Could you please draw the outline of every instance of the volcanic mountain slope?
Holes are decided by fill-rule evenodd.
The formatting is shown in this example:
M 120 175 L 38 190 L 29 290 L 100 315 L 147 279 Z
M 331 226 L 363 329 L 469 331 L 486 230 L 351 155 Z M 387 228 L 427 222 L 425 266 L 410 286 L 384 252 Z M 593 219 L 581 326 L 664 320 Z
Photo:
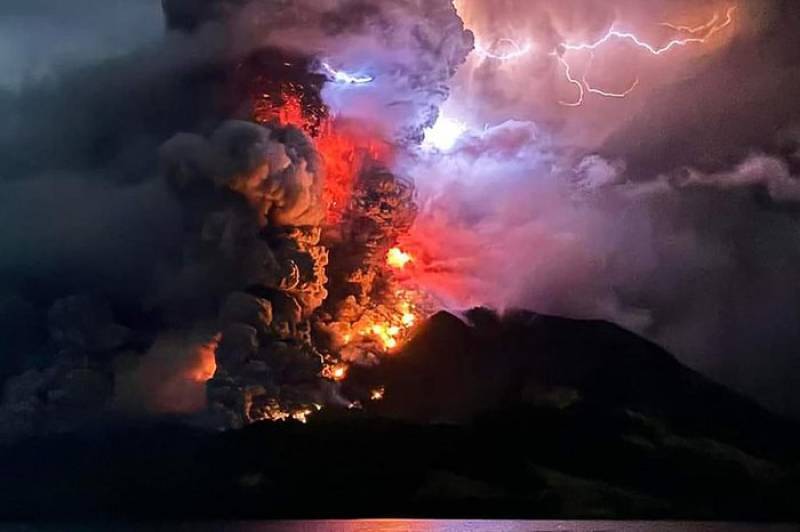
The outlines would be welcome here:
M 795 520 L 800 517 L 794 502 L 800 494 L 798 427 L 685 367 L 660 348 L 609 323 L 573 321 L 521 312 L 502 318 L 486 310 L 474 310 L 463 321 L 444 312 L 431 318 L 401 353 L 378 368 L 353 373 L 351 380 L 352 393 L 383 383 L 385 400 L 365 403 L 365 410 L 322 411 L 305 425 L 293 422 L 256 424 L 239 431 L 213 433 L 172 425 L 105 428 L 66 437 L 26 441 L 0 453 L 7 489 L 0 506 L 3 517 L 80 516 L 93 515 L 198 518 L 317 516 L 374 516 L 649 517 Z
M 382 414 L 421 421 L 449 422 L 475 418 L 486 412 L 515 408 L 551 407 L 566 411 L 589 408 L 623 412 L 630 417 L 658 419 L 677 430 L 724 440 L 750 452 L 785 458 L 798 451 L 797 440 L 774 439 L 775 434 L 787 428 L 787 423 L 745 398 L 687 368 L 662 348 L 615 325 L 598 321 L 578 321 L 519 311 L 502 318 L 487 309 L 476 309 L 467 313 L 465 322 L 447 313 L 434 315 L 401 355 L 384 363 L 377 371 L 377 381 L 385 384 L 385 398 L 377 407 Z

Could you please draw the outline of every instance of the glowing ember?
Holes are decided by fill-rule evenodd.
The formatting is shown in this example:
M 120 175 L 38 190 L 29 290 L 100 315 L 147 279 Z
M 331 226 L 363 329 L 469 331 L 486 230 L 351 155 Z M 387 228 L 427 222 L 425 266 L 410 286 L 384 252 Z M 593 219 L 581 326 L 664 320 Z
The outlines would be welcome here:
M 370 399 L 373 401 L 379 401 L 383 399 L 385 395 L 385 388 L 383 387 L 378 387 L 380 388 L 373 389 L 370 393 Z
M 346 379 L 348 373 L 349 367 L 348 365 L 344 363 L 339 362 L 326 365 L 323 369 L 322 376 L 328 379 L 336 382 L 340 382 Z
M 291 418 L 304 424 L 307 423 L 309 416 L 315 412 L 311 409 L 300 409 L 302 410 L 297 410 L 291 413 Z
M 388 326 L 385 324 L 375 324 L 368 331 L 364 331 L 363 335 L 372 335 L 380 339 L 386 349 L 389 350 L 396 348 L 398 344 L 397 337 L 400 332 L 400 328 L 396 326 Z
M 299 406 L 292 408 L 286 408 L 280 405 L 278 401 L 273 399 L 262 409 L 261 414 L 256 420 L 264 421 L 283 422 L 291 420 L 297 421 L 306 424 L 311 415 L 322 409 L 322 405 L 317 404 L 313 404 L 306 406 Z
M 411 301 L 417 296 L 413 292 L 399 291 L 394 295 L 398 300 L 394 309 L 382 307 L 379 313 L 369 313 L 361 318 L 352 328 L 359 334 L 358 338 L 368 338 L 377 341 L 384 351 L 388 353 L 400 347 L 409 336 L 414 326 L 419 321 L 419 312 Z
M 409 263 L 413 261 L 413 258 L 410 254 L 403 251 L 399 247 L 394 247 L 389 250 L 386 259 L 388 265 L 393 268 L 398 269 L 403 269 Z
M 221 334 L 217 334 L 207 343 L 200 346 L 197 351 L 198 365 L 191 369 L 189 376 L 194 382 L 203 383 L 208 381 L 213 377 L 216 372 L 217 367 L 216 362 L 216 352 L 221 339 Z

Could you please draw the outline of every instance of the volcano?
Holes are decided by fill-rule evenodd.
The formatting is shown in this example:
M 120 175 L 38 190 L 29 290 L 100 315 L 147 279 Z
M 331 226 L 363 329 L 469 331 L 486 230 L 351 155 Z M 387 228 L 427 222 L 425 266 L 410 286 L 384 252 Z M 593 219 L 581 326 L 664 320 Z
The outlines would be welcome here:
M 80 7 L 12 0 L 12 17 L 0 17 L 0 34 L 10 36 L 0 55 L 0 372 L 0 469 L 8 485 L 0 500 L 0 518 L 202 519 L 427 516 L 800 520 L 800 393 L 800 305 L 800 107 L 791 95 L 800 93 L 800 3 L 783 0 L 632 1 L 422 0 L 81 0 Z M 101 29 L 83 45 L 68 39 Z M 146 19 L 126 17 L 133 3 Z
M 409 515 L 420 516 L 506 516 L 603 518 L 798 519 L 800 427 L 689 369 L 656 345 L 609 323 L 571 320 L 521 312 L 502 317 L 483 308 L 470 311 L 464 320 L 443 312 L 432 317 L 400 352 L 376 369 L 361 369 L 347 381 L 354 387 L 384 383 L 384 400 L 361 409 L 326 409 L 303 424 L 295 421 L 256 423 L 238 431 L 218 433 L 172 424 L 167 420 L 106 425 L 67 436 L 42 438 L 4 449 L 0 465 L 16 486 L 0 503 L 0 515 L 6 518 L 77 518 L 90 516 L 198 519 Z

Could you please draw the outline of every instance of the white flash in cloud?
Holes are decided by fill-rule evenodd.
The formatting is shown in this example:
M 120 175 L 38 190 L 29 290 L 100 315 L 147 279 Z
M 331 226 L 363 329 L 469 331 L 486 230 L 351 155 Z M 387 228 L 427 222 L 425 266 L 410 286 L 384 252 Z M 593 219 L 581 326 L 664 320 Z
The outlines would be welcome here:
M 342 70 L 338 70 L 334 68 L 327 62 L 322 62 L 321 65 L 324 70 L 336 83 L 357 85 L 370 83 L 375 80 L 373 76 L 352 74 Z
M 434 149 L 445 152 L 451 150 L 455 145 L 458 140 L 468 129 L 466 123 L 441 115 L 440 115 L 436 122 L 432 127 L 425 129 L 425 134 L 423 146 L 430 149 Z

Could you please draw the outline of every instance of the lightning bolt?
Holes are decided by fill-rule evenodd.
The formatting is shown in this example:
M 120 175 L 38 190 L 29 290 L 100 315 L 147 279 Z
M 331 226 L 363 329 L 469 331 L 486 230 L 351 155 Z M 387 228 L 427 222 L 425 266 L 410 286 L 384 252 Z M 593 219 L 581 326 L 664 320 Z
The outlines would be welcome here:
M 522 45 L 510 38 L 503 38 L 498 40 L 492 49 L 484 47 L 480 43 L 476 43 L 476 51 L 485 59 L 491 59 L 501 61 L 511 61 L 523 57 L 532 51 L 532 45 L 529 43 Z M 501 44 L 508 45 L 509 50 L 507 52 L 499 53 L 492 50 L 499 48 Z
M 654 56 L 662 56 L 675 49 L 695 44 L 705 44 L 713 37 L 733 24 L 738 6 L 728 7 L 723 20 L 719 12 L 714 14 L 710 20 L 698 26 L 678 25 L 664 21 L 659 25 L 690 36 L 682 38 L 675 38 L 660 46 L 649 43 L 642 39 L 632 32 L 616 30 L 613 26 L 598 40 L 591 42 L 574 43 L 566 42 L 561 43 L 549 55 L 555 58 L 563 70 L 565 80 L 579 91 L 576 98 L 573 102 L 559 101 L 561 105 L 569 107 L 580 107 L 584 102 L 588 93 L 607 98 L 624 98 L 631 94 L 641 83 L 638 77 L 627 90 L 620 92 L 613 92 L 593 86 L 588 79 L 594 60 L 594 53 L 610 42 L 617 40 L 626 41 Z M 484 60 L 490 59 L 504 62 L 518 59 L 532 52 L 534 47 L 529 43 L 522 45 L 509 37 L 497 40 L 497 45 L 504 44 L 510 51 L 500 53 L 476 44 L 476 50 Z M 589 60 L 582 76 L 577 79 L 572 73 L 573 68 L 566 56 L 574 52 L 590 52 Z
M 725 20 L 722 24 L 708 23 L 697 28 L 674 26 L 680 31 L 696 34 L 706 29 L 706 33 L 701 37 L 690 37 L 682 39 L 673 39 L 661 47 L 657 47 L 642 40 L 633 33 L 618 31 L 612 28 L 600 39 L 592 43 L 580 43 L 576 44 L 562 43 L 559 47 L 566 51 L 596 50 L 613 39 L 628 40 L 638 47 L 647 51 L 653 55 L 660 56 L 677 47 L 682 47 L 692 44 L 704 44 L 712 37 L 732 24 L 734 20 L 734 14 L 738 7 L 734 6 L 728 9 Z M 661 23 L 661 25 L 672 26 L 668 23 Z
M 576 100 L 572 102 L 559 101 L 560 105 L 568 107 L 579 107 L 584 103 L 586 93 L 595 94 L 603 97 L 612 98 L 625 98 L 637 88 L 640 82 L 638 76 L 629 88 L 622 92 L 617 93 L 608 91 L 592 86 L 588 80 L 588 76 L 594 57 L 594 53 L 590 57 L 590 61 L 586 68 L 584 74 L 580 80 L 573 77 L 571 67 L 568 61 L 563 57 L 554 52 L 551 55 L 555 57 L 564 70 L 565 79 L 578 89 L 578 95 Z
M 581 106 L 585 99 L 585 92 L 608 98 L 625 98 L 637 88 L 640 82 L 638 77 L 628 89 L 620 93 L 611 92 L 592 86 L 588 81 L 588 77 L 594 58 L 594 52 L 610 41 L 616 39 L 629 41 L 637 47 L 646 51 L 655 56 L 661 56 L 678 47 L 682 47 L 694 44 L 704 44 L 715 35 L 733 24 L 735 14 L 737 6 L 728 8 L 724 20 L 720 23 L 720 13 L 715 13 L 711 20 L 699 26 L 694 27 L 663 22 L 660 25 L 682 33 L 687 33 L 693 36 L 681 39 L 676 38 L 659 47 L 646 42 L 633 33 L 615 30 L 612 26 L 604 36 L 595 42 L 574 44 L 568 43 L 562 43 L 558 48 L 564 52 L 553 51 L 553 53 L 564 67 L 566 79 L 569 83 L 581 87 L 579 98 L 574 102 L 558 102 L 562 105 L 576 107 Z M 578 81 L 572 76 L 568 61 L 563 57 L 568 52 L 578 52 L 589 51 L 591 55 L 582 79 Z
M 578 90 L 578 96 L 576 102 L 571 102 L 559 101 L 559 104 L 568 107 L 578 107 L 583 104 L 585 97 L 585 92 L 584 84 L 579 80 L 572 77 L 570 64 L 566 60 L 565 58 L 553 52 L 554 53 L 550 54 L 554 56 L 564 69 L 565 77 L 569 83 L 575 86 Z
M 719 13 L 715 13 L 713 18 L 708 22 L 702 25 L 695 27 L 681 25 L 677 25 L 667 22 L 663 22 L 658 25 L 669 28 L 677 32 L 681 32 L 685 33 L 694 34 L 700 33 L 708 30 L 714 27 L 720 19 Z M 731 8 L 734 10 L 737 8 Z M 733 12 L 730 13 L 732 16 Z
M 641 80 L 637 77 L 631 86 L 623 92 L 617 93 L 606 91 L 592 86 L 589 82 L 587 78 L 594 60 L 594 54 L 592 53 L 588 64 L 582 78 L 583 85 L 587 92 L 609 98 L 625 98 L 637 88 Z
M 323 69 L 336 83 L 345 84 L 357 85 L 370 83 L 375 80 L 373 76 L 362 76 L 335 69 L 328 62 L 322 62 L 321 65 Z

